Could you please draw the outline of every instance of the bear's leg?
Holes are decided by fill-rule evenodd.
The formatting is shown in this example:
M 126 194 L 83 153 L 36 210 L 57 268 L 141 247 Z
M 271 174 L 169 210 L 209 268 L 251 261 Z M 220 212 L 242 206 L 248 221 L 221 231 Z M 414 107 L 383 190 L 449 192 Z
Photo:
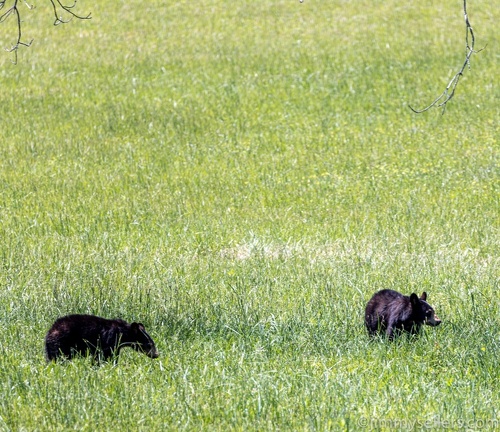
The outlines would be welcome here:
M 386 330 L 386 334 L 389 340 L 393 340 L 394 336 L 394 330 L 393 323 L 389 323 Z

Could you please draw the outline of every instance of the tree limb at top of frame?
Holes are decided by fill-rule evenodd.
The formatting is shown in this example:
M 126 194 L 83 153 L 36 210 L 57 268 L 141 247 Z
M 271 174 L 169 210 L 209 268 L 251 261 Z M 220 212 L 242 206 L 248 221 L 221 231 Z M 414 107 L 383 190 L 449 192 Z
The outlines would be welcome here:
M 13 64 L 17 64 L 17 56 L 19 47 L 23 46 L 28 47 L 32 44 L 32 40 L 28 42 L 23 41 L 21 11 L 20 13 L 19 6 L 20 0 L 0 0 L 0 23 L 3 23 L 11 17 L 15 20 L 17 27 L 17 37 L 11 47 L 5 50 L 14 54 Z M 74 9 L 78 0 L 74 0 L 72 4 L 66 4 L 59 0 L 50 0 L 53 9 L 54 19 L 54 25 L 57 25 L 69 22 L 72 18 L 83 19 L 81 20 L 91 19 L 90 13 L 85 16 L 77 14 Z M 23 0 L 23 2 L 28 9 L 34 9 L 34 5 L 30 5 L 27 0 Z
M 469 20 L 467 12 L 467 1 L 463 0 L 463 9 L 466 28 L 466 50 L 465 61 L 460 69 L 453 77 L 442 93 L 430 104 L 424 108 L 420 109 L 416 109 L 409 105 L 409 108 L 415 113 L 419 114 L 427 111 L 434 107 L 441 108 L 442 106 L 442 114 L 444 114 L 447 103 L 453 98 L 460 79 L 462 76 L 467 66 L 470 70 L 470 60 L 473 54 L 483 50 L 475 50 L 475 37 L 474 32 Z

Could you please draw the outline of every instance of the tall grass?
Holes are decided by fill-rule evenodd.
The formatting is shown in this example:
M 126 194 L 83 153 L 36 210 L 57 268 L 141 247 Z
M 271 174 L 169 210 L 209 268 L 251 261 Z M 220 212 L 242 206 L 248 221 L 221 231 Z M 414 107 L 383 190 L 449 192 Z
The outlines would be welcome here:
M 52 28 L 47 4 L 25 14 L 25 32 L 34 46 L 20 51 L 17 67 L 3 54 L 0 75 L 0 266 L 0 430 L 328 430 L 497 429 L 499 420 L 499 182 L 497 61 L 495 52 L 497 11 L 485 2 L 475 2 L 469 11 L 479 44 L 488 48 L 475 56 L 444 116 L 438 111 L 416 116 L 406 106 L 425 105 L 440 92 L 463 59 L 463 26 L 460 5 L 393 1 L 359 2 L 270 1 L 142 3 L 133 0 L 96 4 L 78 3 L 78 10 L 91 11 L 94 19 Z M 89 359 L 47 365 L 43 356 L 43 338 L 54 319 L 68 313 L 88 313 L 144 322 L 162 354 L 156 361 L 125 349 L 118 363 L 95 367 Z M 363 308 L 374 291 L 389 287 L 406 293 L 426 291 L 444 323 L 413 340 L 370 341 L 363 327 Z M 6 23 L 1 23 L 0 43 L 7 45 Z

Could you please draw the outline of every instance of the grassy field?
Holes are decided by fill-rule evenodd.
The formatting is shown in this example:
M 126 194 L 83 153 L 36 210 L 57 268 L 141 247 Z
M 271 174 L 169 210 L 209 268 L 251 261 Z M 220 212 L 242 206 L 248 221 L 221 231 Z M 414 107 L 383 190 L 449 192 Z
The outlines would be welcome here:
M 79 13 L 92 12 L 93 20 L 53 27 L 49 1 L 29 11 L 22 3 L 25 39 L 35 38 L 32 47 L 21 49 L 15 67 L 8 53 L 0 54 L 0 427 L 1 431 L 266 430 L 497 430 L 500 426 L 500 301 L 500 195 L 498 55 L 498 10 L 483 0 L 468 5 L 481 53 L 475 55 L 443 117 L 438 110 L 415 116 L 406 105 L 424 107 L 440 93 L 464 60 L 465 29 L 460 2 L 411 1 L 222 1 L 130 2 L 77 2 Z M 68 313 L 88 313 L 143 322 L 159 347 L 160 357 L 154 360 L 125 349 L 118 364 L 95 366 L 85 357 L 66 364 L 46 364 L 42 341 L 53 320 Z M 443 323 L 439 328 L 425 328 L 420 338 L 370 341 L 363 326 L 363 309 L 372 294 L 385 287 L 406 293 L 426 291 Z M 10 46 L 13 20 L 0 24 L 0 46 Z

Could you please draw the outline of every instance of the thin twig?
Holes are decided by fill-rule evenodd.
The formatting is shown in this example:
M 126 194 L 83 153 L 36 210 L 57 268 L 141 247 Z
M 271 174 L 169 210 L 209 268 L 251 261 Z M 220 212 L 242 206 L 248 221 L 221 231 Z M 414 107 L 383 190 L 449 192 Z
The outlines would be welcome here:
M 436 98 L 431 104 L 424 108 L 419 110 L 415 109 L 409 104 L 409 108 L 416 113 L 422 113 L 427 111 L 433 107 L 443 107 L 442 114 L 444 114 L 447 103 L 453 98 L 455 91 L 460 79 L 463 75 L 464 71 L 467 66 L 470 68 L 470 59 L 473 54 L 482 51 L 482 49 L 478 50 L 474 50 L 475 42 L 475 37 L 474 32 L 468 17 L 466 0 L 464 0 L 463 5 L 464 16 L 466 27 L 466 53 L 465 60 L 460 70 L 455 74 L 441 95 Z M 470 39 L 470 45 L 469 42 L 469 37 Z
M 58 25 L 60 24 L 69 22 L 73 17 L 84 20 L 87 19 L 91 19 L 91 15 L 90 13 L 86 16 L 81 16 L 73 12 L 72 10 L 76 5 L 76 0 L 74 0 L 73 5 L 65 5 L 59 0 L 50 0 L 52 4 L 55 18 L 54 25 Z M 58 14 L 58 6 L 66 13 L 70 15 L 70 17 L 68 20 L 64 20 L 60 14 Z
M 30 47 L 33 41 L 27 42 L 22 42 L 22 25 L 21 14 L 18 5 L 20 0 L 13 0 L 12 6 L 0 15 L 0 24 L 8 20 L 9 17 L 14 15 L 17 26 L 17 36 L 14 43 L 10 48 L 6 48 L 7 52 L 13 53 L 14 57 L 13 63 L 17 65 L 18 54 L 18 50 L 20 46 Z M 70 21 L 74 17 L 80 19 L 91 19 L 90 13 L 86 16 L 80 16 L 71 10 L 76 6 L 76 0 L 70 5 L 63 4 L 60 0 L 50 0 L 52 4 L 55 18 L 54 25 L 56 25 Z M 5 7 L 8 0 L 0 0 L 0 11 Z M 25 5 L 30 9 L 34 9 L 34 6 L 29 4 L 24 0 Z M 64 20 L 62 16 L 63 14 L 67 14 L 71 17 L 67 20 Z M 58 13 L 60 9 L 62 13 Z
M 28 47 L 32 44 L 33 40 L 29 42 L 22 42 L 22 31 L 21 18 L 18 7 L 18 0 L 14 0 L 13 5 L 4 13 L 0 17 L 0 23 L 2 23 L 8 19 L 11 15 L 15 16 L 17 27 L 17 37 L 14 44 L 10 48 L 6 48 L 6 51 L 13 53 L 14 57 L 13 63 L 17 65 L 17 53 L 19 46 L 24 46 Z M 4 8 L 6 0 L 2 0 L 4 1 L 0 1 L 0 10 Z M 25 1 L 26 6 L 30 9 L 34 9 L 34 6 L 30 5 Z

